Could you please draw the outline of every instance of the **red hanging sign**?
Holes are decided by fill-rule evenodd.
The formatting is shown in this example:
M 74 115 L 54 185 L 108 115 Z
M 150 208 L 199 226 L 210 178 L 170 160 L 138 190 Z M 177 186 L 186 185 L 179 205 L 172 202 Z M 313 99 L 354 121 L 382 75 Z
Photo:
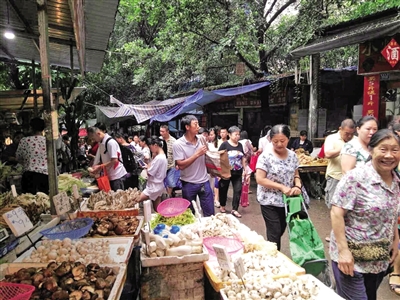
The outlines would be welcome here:
M 379 117 L 379 99 L 380 79 L 380 75 L 371 75 L 369 76 L 365 76 L 364 79 L 364 85 L 363 108 L 363 116 L 370 115 L 371 115 L 378 119 Z
M 393 69 L 398 62 L 399 62 L 400 58 L 400 47 L 396 40 L 393 37 L 391 40 L 381 52 L 381 53 L 391 66 L 392 66 Z

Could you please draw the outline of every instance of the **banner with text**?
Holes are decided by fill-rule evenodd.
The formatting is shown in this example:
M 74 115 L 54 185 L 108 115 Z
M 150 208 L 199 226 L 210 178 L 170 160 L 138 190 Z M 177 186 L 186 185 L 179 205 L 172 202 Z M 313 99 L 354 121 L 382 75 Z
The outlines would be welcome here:
M 379 102 L 380 76 L 378 75 L 371 75 L 369 76 L 365 76 L 364 79 L 364 83 L 363 106 L 363 116 L 369 115 L 373 116 L 378 119 L 379 117 Z

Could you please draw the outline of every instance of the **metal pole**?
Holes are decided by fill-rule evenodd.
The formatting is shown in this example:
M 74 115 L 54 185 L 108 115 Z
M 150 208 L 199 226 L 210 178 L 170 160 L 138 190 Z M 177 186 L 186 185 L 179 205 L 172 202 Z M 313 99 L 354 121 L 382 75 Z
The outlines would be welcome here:
M 55 138 L 58 138 L 58 122 L 57 113 L 54 108 L 51 92 L 51 74 L 49 60 L 49 48 L 48 25 L 47 0 L 37 0 L 38 23 L 39 31 L 40 58 L 41 64 L 43 99 L 43 103 L 45 112 L 44 117 L 46 124 L 45 135 L 46 133 L 46 142 L 48 165 L 49 191 L 51 210 L 52 215 L 56 214 L 53 202 L 52 200 L 54 195 L 58 193 L 56 164 Z
M 34 116 L 37 117 L 38 115 L 38 106 L 37 91 L 36 78 L 35 73 L 36 65 L 34 60 L 32 60 L 32 82 L 33 86 L 34 106 Z
M 315 54 L 311 56 L 310 63 L 311 78 L 310 95 L 309 107 L 308 122 L 308 138 L 312 139 L 316 137 L 317 132 L 318 116 L 319 90 L 320 73 L 319 69 L 320 69 L 320 54 Z

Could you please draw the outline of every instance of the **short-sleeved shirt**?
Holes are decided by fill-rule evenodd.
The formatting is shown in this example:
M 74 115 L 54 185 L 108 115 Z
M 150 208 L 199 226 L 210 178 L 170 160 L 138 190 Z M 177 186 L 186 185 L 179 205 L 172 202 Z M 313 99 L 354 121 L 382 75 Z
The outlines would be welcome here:
M 345 154 L 348 155 L 352 156 L 356 158 L 356 167 L 358 167 L 365 164 L 371 154 L 368 151 L 363 148 L 358 138 L 355 139 L 353 139 L 345 144 L 341 151 L 341 155 Z
M 120 161 L 122 161 L 122 157 L 121 155 L 119 146 L 116 140 L 112 139 L 107 133 L 99 145 L 93 165 L 97 165 L 101 162 L 102 163 L 108 163 L 111 159 L 116 158 L 119 160 L 113 165 L 107 165 L 107 174 L 110 181 L 119 179 L 126 175 L 127 173 L 124 166 Z M 105 146 L 107 140 L 109 140 L 107 144 L 107 152 Z
M 149 161 L 150 161 L 152 156 L 151 153 L 151 152 L 149 147 L 144 147 L 139 151 L 143 154 L 144 158 L 148 160 Z
M 259 149 L 262 149 L 263 152 L 268 149 L 271 143 L 267 138 L 267 135 L 259 139 L 258 146 Z
M 167 148 L 167 155 L 168 165 L 168 169 L 175 167 L 175 164 L 173 156 L 173 151 L 172 146 L 176 141 L 176 139 L 170 135 L 167 141 L 166 140 Z
M 328 159 L 328 163 L 326 171 L 326 178 L 331 177 L 339 181 L 342 177 L 341 158 L 340 153 L 339 155 L 333 158 Z M 324 145 L 324 152 L 326 153 L 331 150 L 335 148 L 335 144 L 340 144 L 340 145 L 342 149 L 345 143 L 343 139 L 341 137 L 339 132 L 337 132 L 337 133 L 329 135 L 326 139 Z
M 358 242 L 372 241 L 387 238 L 391 243 L 393 239 L 393 229 L 397 221 L 397 209 L 399 202 L 399 179 L 393 172 L 393 182 L 391 187 L 388 187 L 373 167 L 371 161 L 364 165 L 351 170 L 344 175 L 342 179 L 338 184 L 330 204 L 347 210 L 344 220 L 345 224 L 345 235 L 347 240 Z M 355 262 L 355 271 L 363 273 L 378 273 L 387 269 L 389 261 L 371 261 L 369 262 Z M 330 256 L 333 261 L 338 261 L 338 250 L 336 240 L 332 230 L 331 236 L 330 249 Z
M 166 176 L 167 170 L 167 158 L 165 154 L 159 154 L 154 157 L 147 171 L 148 177 L 146 187 L 143 193 L 148 196 L 153 201 L 157 199 L 165 191 L 164 180 Z
M 293 187 L 294 178 L 296 169 L 298 168 L 299 164 L 296 154 L 292 151 L 288 149 L 288 156 L 284 159 L 277 158 L 272 151 L 263 151 L 259 157 L 257 162 L 256 169 L 264 170 L 267 174 L 266 178 L 274 182 L 282 184 L 289 187 Z M 279 207 L 284 207 L 283 196 L 282 192 L 276 189 L 272 189 L 259 185 L 257 187 L 257 201 L 262 205 L 269 205 Z
M 231 169 L 231 175 L 242 175 L 243 171 L 243 167 L 242 160 L 244 153 L 243 147 L 241 143 L 239 143 L 236 147 L 231 145 L 228 141 L 224 141 L 226 142 L 222 143 L 218 150 L 227 150 L 228 156 L 229 161 Z
M 181 179 L 186 182 L 199 184 L 208 181 L 209 177 L 207 173 L 205 162 L 205 154 L 196 159 L 193 163 L 183 170 L 181 170 Z M 175 161 L 185 160 L 189 158 L 194 155 L 197 150 L 202 147 L 203 144 L 200 141 L 200 136 L 196 136 L 196 143 L 195 145 L 187 141 L 185 135 L 184 135 L 176 141 L 173 145 L 173 156 Z
M 148 183 L 150 181 L 154 183 L 164 184 L 164 180 L 166 176 L 167 172 L 167 159 L 165 154 L 159 154 L 155 156 L 155 157 L 152 161 L 149 168 L 147 169 L 148 179 Z
M 22 161 L 23 170 L 43 174 L 48 174 L 48 165 L 46 147 L 46 138 L 43 136 L 30 136 L 22 138 L 19 144 L 16 152 L 16 156 L 17 160 Z

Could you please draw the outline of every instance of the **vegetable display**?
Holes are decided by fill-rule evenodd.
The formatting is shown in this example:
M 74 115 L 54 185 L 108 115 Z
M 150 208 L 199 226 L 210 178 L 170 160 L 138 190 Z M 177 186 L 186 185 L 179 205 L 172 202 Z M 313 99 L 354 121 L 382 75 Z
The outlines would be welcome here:
M 192 254 L 199 254 L 203 252 L 203 242 L 199 235 L 198 227 L 190 226 L 183 226 L 179 228 L 178 226 L 174 225 L 170 227 L 163 224 L 158 224 L 154 230 L 154 233 L 150 233 L 150 242 L 148 246 L 145 243 L 142 248 L 144 254 L 150 257 L 177 256 L 182 256 Z
M 50 209 L 50 203 L 49 196 L 43 193 L 39 192 L 35 195 L 31 194 L 23 194 L 13 197 L 11 192 L 0 194 L 0 225 L 3 225 L 4 227 L 8 227 L 2 216 L 5 213 L 19 206 L 22 207 L 25 212 L 33 224 L 38 223 L 40 219 L 40 215 L 43 214 L 49 213 Z
M 88 187 L 86 186 L 89 186 L 79 179 L 74 177 L 70 174 L 60 174 L 58 177 L 58 188 L 59 192 L 65 192 L 69 195 L 73 194 L 72 193 L 72 188 L 74 184 L 76 184 L 78 188 L 78 189 Z
M 119 210 L 129 208 L 133 208 L 138 202 L 140 198 L 141 191 L 136 188 L 130 188 L 126 190 L 111 191 L 107 192 L 101 191 L 97 193 L 90 195 L 87 202 L 87 208 L 91 210 Z
M 22 262 L 28 262 L 47 263 L 53 261 L 59 262 L 68 261 L 74 262 L 77 261 L 86 264 L 94 262 L 96 263 L 103 264 L 116 263 L 110 256 L 110 248 L 109 241 L 101 239 L 95 242 L 90 242 L 83 240 L 72 240 L 67 238 L 63 240 L 44 240 L 41 245 L 37 247 L 37 249 L 33 250 L 31 254 L 23 259 Z
M 94 223 L 92 228 L 89 233 L 89 236 L 94 236 L 97 234 L 102 236 L 129 235 L 134 235 L 138 227 L 140 222 L 136 216 L 118 216 L 115 214 L 111 214 L 100 218 L 94 218 Z
M 63 262 L 59 264 L 55 262 L 50 262 L 47 267 L 39 268 L 30 267 L 21 269 L 13 274 L 5 276 L 5 281 L 8 282 L 34 285 L 36 288 L 30 299 L 40 300 L 65 299 L 108 299 L 109 296 L 117 277 L 116 271 L 110 267 L 101 267 L 97 264 L 93 263 L 86 265 L 79 262 Z
M 22 165 L 19 164 L 15 167 L 7 165 L 6 166 L 6 162 L 2 163 L 1 161 L 0 164 L 0 183 L 6 180 L 11 176 L 17 175 L 21 175 L 23 170 Z
M 241 223 L 236 219 L 231 218 L 226 214 L 219 213 L 214 216 L 211 216 L 202 220 L 202 224 L 203 237 L 211 237 L 218 236 L 234 238 L 239 231 Z
M 196 221 L 195 217 L 190 209 L 187 209 L 185 212 L 180 215 L 173 217 L 165 217 L 157 213 L 155 219 L 154 217 L 151 221 L 151 228 L 155 228 L 158 224 L 164 224 L 168 226 L 177 225 L 183 226 L 184 225 L 192 224 Z
M 279 255 L 277 250 L 275 247 L 275 254 L 274 251 L 270 253 L 264 251 L 260 251 L 244 253 L 240 256 L 243 260 L 245 272 L 242 280 L 248 281 L 263 280 L 275 276 L 286 275 L 294 273 L 293 267 L 294 265 L 290 260 L 286 259 Z M 236 282 L 238 279 L 234 271 L 230 271 L 223 270 L 216 264 L 209 264 L 212 266 L 214 273 L 221 281 L 226 282 Z
M 291 275 L 290 277 L 277 279 L 267 278 L 259 281 L 249 282 L 245 282 L 245 289 L 240 282 L 236 282 L 231 285 L 227 285 L 223 290 L 226 295 L 228 300 L 257 299 L 265 299 L 288 300 L 317 299 L 320 289 L 315 280 L 309 279 L 308 277 Z

